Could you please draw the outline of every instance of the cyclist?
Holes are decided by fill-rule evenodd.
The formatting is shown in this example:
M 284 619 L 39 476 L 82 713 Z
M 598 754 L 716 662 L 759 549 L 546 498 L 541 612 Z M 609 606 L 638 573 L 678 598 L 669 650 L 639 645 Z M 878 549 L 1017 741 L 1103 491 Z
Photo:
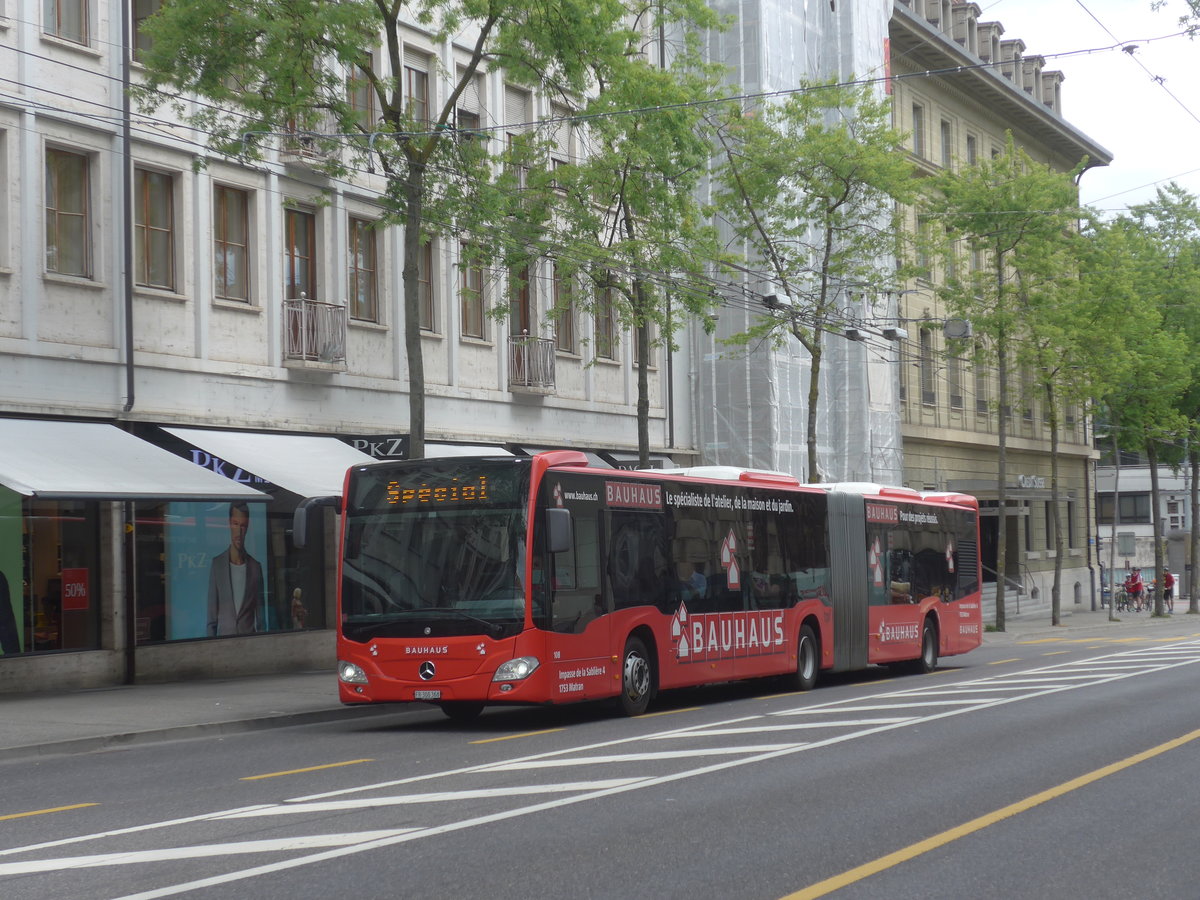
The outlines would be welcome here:
M 1133 568 L 1125 583 L 1126 591 L 1135 611 L 1140 612 L 1143 607 L 1143 603 L 1144 585 L 1142 580 L 1140 568 Z

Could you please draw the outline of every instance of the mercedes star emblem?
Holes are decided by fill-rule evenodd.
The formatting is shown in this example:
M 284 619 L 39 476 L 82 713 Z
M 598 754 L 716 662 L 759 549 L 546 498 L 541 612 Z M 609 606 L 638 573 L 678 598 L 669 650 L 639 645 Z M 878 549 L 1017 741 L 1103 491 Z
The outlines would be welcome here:
M 435 664 L 431 661 L 425 661 L 420 664 L 419 671 L 419 675 L 422 680 L 430 680 L 435 676 L 436 672 Z

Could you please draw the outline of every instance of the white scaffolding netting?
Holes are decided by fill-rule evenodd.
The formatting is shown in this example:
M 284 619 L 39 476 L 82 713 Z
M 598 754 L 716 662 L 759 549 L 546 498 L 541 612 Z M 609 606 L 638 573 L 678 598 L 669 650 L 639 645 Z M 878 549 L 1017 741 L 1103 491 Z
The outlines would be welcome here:
M 730 293 L 744 298 L 722 306 L 714 336 L 692 331 L 692 397 L 697 446 L 705 463 L 789 471 L 804 479 L 808 472 L 807 417 L 812 360 L 798 340 L 789 335 L 781 348 L 767 342 L 746 348 L 730 348 L 720 340 L 747 330 L 768 309 L 757 300 L 762 285 L 749 278 Z M 710 55 L 733 71 L 733 80 L 747 94 L 782 92 L 806 80 L 859 77 L 884 72 L 884 49 L 891 4 L 888 0 L 740 0 L 713 0 L 714 10 L 738 23 L 733 28 L 709 38 Z M 865 481 L 900 484 L 903 476 L 896 374 L 896 345 L 880 338 L 876 327 L 866 341 L 849 341 L 838 332 L 824 334 L 816 423 L 818 467 L 823 481 Z M 894 297 L 873 297 L 865 322 L 897 323 Z

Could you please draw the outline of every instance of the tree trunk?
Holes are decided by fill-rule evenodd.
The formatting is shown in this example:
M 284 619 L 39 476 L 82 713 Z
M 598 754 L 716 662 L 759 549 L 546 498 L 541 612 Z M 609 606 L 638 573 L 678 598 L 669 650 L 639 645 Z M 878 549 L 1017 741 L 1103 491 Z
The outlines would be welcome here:
M 420 224 L 423 211 L 422 205 L 423 179 L 420 168 L 409 160 L 404 186 L 405 206 L 404 253 L 402 274 L 405 341 L 408 374 L 410 458 L 423 458 L 425 454 L 425 387 L 422 337 L 420 325 L 420 288 L 418 278 L 418 260 L 421 249 Z
M 636 336 L 638 356 L 637 377 L 637 404 L 636 408 L 639 458 L 639 467 L 650 468 L 649 415 L 649 388 L 648 377 L 650 334 L 650 324 L 645 314 L 646 304 L 644 283 L 638 278 L 633 285 L 638 308 Z
M 1191 473 L 1189 505 L 1190 505 L 1190 545 L 1188 557 L 1190 567 L 1188 574 L 1189 605 L 1188 614 L 1200 614 L 1200 592 L 1197 588 L 1196 582 L 1198 554 L 1200 556 L 1200 531 L 1197 527 L 1197 517 L 1200 512 L 1200 450 L 1196 443 L 1196 435 L 1193 435 L 1192 442 L 1189 448 L 1189 458 Z M 1177 584 L 1177 591 L 1182 591 L 1182 586 Z
M 1160 503 L 1160 491 L 1157 462 L 1157 446 L 1154 440 L 1148 440 L 1146 446 L 1151 482 L 1151 509 L 1155 575 L 1153 616 L 1164 616 L 1163 589 L 1166 569 L 1163 548 L 1161 515 L 1159 515 Z
M 813 345 L 811 354 L 810 383 L 808 394 L 807 425 L 806 441 L 808 461 L 808 482 L 814 484 L 822 481 L 817 459 L 817 407 L 820 395 L 819 377 L 820 378 L 823 344 L 822 333 L 819 328 L 814 328 L 813 337 Z
M 1055 555 L 1053 581 L 1051 593 L 1052 601 L 1052 625 L 1057 626 L 1061 624 L 1061 598 L 1063 543 L 1060 510 L 1058 414 L 1052 385 L 1048 384 L 1046 388 L 1046 398 L 1050 419 L 1051 455 L 1051 520 L 1047 524 L 1052 530 Z
M 1120 523 L 1119 485 L 1121 466 L 1121 461 L 1117 433 L 1117 424 L 1115 420 L 1109 424 L 1112 429 L 1111 440 L 1114 459 L 1113 515 L 1110 533 L 1109 573 L 1109 621 L 1116 621 L 1115 609 L 1117 586 L 1115 576 L 1116 571 L 1115 566 L 1116 555 L 1117 533 Z
M 1007 422 L 1008 393 L 1007 376 L 1007 357 L 1004 335 L 999 335 L 997 351 L 998 394 L 998 409 L 997 518 L 998 522 L 996 575 L 997 579 L 995 610 L 997 631 L 1004 631 L 1006 627 L 1006 616 L 1005 599 L 1007 575 L 1007 518 L 1006 514 Z

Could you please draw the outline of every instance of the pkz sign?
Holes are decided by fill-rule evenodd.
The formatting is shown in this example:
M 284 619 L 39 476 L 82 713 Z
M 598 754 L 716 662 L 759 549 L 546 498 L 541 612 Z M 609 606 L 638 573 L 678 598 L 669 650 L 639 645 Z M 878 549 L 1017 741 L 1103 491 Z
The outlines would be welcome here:
M 341 435 L 340 439 L 355 449 L 370 456 L 375 459 L 384 460 L 401 460 L 409 458 L 409 435 Z
M 1046 485 L 1046 481 L 1043 476 L 1029 475 L 1018 475 L 1018 483 L 1019 487 L 1029 489 L 1044 489 Z

